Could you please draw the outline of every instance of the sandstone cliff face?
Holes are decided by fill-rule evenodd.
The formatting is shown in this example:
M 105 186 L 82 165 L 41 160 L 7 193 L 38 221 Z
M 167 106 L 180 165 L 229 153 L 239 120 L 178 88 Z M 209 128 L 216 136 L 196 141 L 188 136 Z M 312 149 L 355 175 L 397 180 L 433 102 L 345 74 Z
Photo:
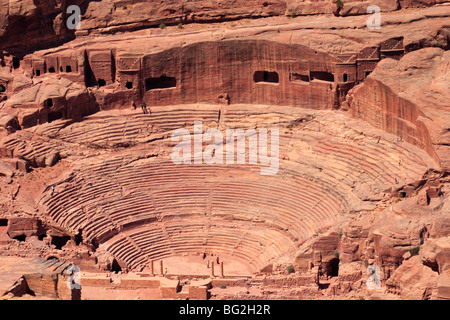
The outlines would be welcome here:
M 32 0 L 2 0 L 0 3 L 0 48 L 11 50 L 15 52 L 25 52 L 37 48 L 42 48 L 49 45 L 55 45 L 61 41 L 65 41 L 74 37 L 74 32 L 66 27 L 65 23 L 67 16 L 66 10 L 68 5 L 65 0 L 34 1 Z M 76 0 L 69 3 L 82 7 L 89 2 L 85 0 Z
M 432 298 L 433 290 L 436 286 L 436 282 L 439 276 L 436 272 L 434 272 L 429 268 L 421 264 L 418 255 L 404 262 L 398 269 L 397 269 L 386 283 L 387 289 L 389 293 L 393 293 L 402 296 L 403 299 L 410 300 L 428 300 Z
M 367 8 L 372 5 L 377 5 L 383 13 L 403 8 L 427 6 L 450 1 L 444 0 L 433 0 L 413 1 L 409 0 L 393 1 L 384 0 L 368 1 L 344 1 L 344 7 L 338 8 L 334 0 L 313 1 L 285 0 L 280 1 L 270 0 L 253 0 L 249 1 L 237 0 L 216 1 L 206 0 L 197 1 L 177 0 L 164 1 L 122 0 L 105 0 L 101 1 L 79 0 L 68 2 L 61 0 L 38 1 L 26 0 L 0 0 L 0 48 L 19 53 L 33 50 L 73 39 L 77 34 L 98 33 L 112 33 L 158 26 L 160 23 L 171 24 L 201 22 L 209 22 L 291 15 L 335 14 L 343 16 L 367 14 Z M 81 29 L 76 32 L 66 27 L 66 20 L 71 14 L 66 12 L 69 5 L 78 5 L 81 10 Z
M 182 48 L 178 48 L 146 56 L 143 60 L 143 76 L 146 80 L 151 79 L 157 79 L 163 75 L 174 77 L 176 81 L 172 89 L 162 90 L 152 90 L 147 81 L 144 100 L 152 105 L 188 103 L 189 101 L 208 102 L 216 102 L 221 94 L 227 94 L 231 103 L 274 104 L 296 106 L 300 105 L 307 108 L 333 108 L 334 80 L 305 82 L 294 79 L 294 74 L 303 73 L 307 74 L 316 72 L 331 75 L 334 70 L 331 57 L 302 46 L 291 46 L 268 41 L 222 41 L 196 44 Z
M 447 121 L 449 114 L 450 70 L 448 62 L 450 58 L 450 52 L 436 48 L 428 48 L 408 54 L 400 60 L 387 59 L 380 62 L 374 72 L 368 77 L 364 83 L 352 89 L 347 98 L 350 105 L 350 111 L 353 117 L 361 118 L 376 127 L 392 133 L 398 136 L 400 140 L 404 140 L 419 146 L 438 161 L 446 171 L 450 166 L 450 147 L 449 122 Z
M 21 87 L 20 90 L 14 86 L 15 82 L 12 85 L 11 91 L 17 91 L 17 93 L 12 95 L 3 106 L 3 110 L 6 111 L 16 119 L 20 127 L 25 128 L 33 126 L 40 123 L 50 122 L 62 118 L 80 119 L 84 116 L 92 113 L 99 109 L 93 96 L 87 91 L 85 87 L 65 79 L 46 79 L 43 81 L 30 84 L 26 87 Z M 14 128 L 13 123 L 10 121 L 4 124 L 5 129 L 9 126 Z
M 449 145 L 449 50 L 450 34 L 446 25 L 449 13 L 428 8 L 403 16 L 392 15 L 380 31 L 369 33 L 365 29 L 365 17 L 332 17 L 364 14 L 367 6 L 374 3 L 384 11 L 434 4 L 440 1 L 348 1 L 337 11 L 335 1 L 183 1 L 79 1 L 83 14 L 82 29 L 74 33 L 63 29 L 66 2 L 20 1 L 0 2 L 0 9 L 7 13 L 1 21 L 0 47 L 22 52 L 79 37 L 60 47 L 30 53 L 21 58 L 0 54 L 0 191 L 0 255 L 35 255 L 75 259 L 85 268 L 111 270 L 117 264 L 130 270 L 142 270 L 150 260 L 172 257 L 173 252 L 196 255 L 200 247 L 231 255 L 254 270 L 286 276 L 290 265 L 298 273 L 291 279 L 267 279 L 264 284 L 311 285 L 304 292 L 314 291 L 329 285 L 328 294 L 350 294 L 355 289 L 364 289 L 368 266 L 379 266 L 385 293 L 397 298 L 426 299 L 449 298 Z M 280 129 L 282 146 L 280 175 L 264 181 L 256 170 L 247 168 L 175 166 L 168 157 L 171 149 L 170 132 L 201 120 L 209 127 L 225 128 L 230 127 L 254 128 L 272 126 Z M 282 15 L 310 15 L 320 13 L 326 16 L 298 18 L 298 23 L 255 25 L 227 28 L 198 26 L 191 30 L 172 28 L 113 35 L 108 34 L 166 24 L 219 21 Z M 139 103 L 146 102 L 153 112 L 142 115 Z M 29 285 L 40 287 L 40 279 L 28 276 Z M 425 46 L 438 46 L 410 53 L 404 53 Z M 20 35 L 13 34 L 19 24 Z M 342 106 L 349 112 L 334 110 Z

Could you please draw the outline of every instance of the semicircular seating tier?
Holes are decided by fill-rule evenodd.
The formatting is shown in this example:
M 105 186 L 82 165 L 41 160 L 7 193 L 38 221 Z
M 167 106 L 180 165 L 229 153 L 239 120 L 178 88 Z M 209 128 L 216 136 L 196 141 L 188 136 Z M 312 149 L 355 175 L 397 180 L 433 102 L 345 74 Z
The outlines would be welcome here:
M 259 165 L 242 164 L 226 165 L 207 165 L 203 164 L 175 165 L 168 156 L 153 154 L 141 149 L 130 148 L 111 154 L 104 153 L 93 158 L 81 160 L 72 171 L 57 183 L 53 194 L 47 189 L 39 203 L 51 221 L 75 234 L 82 230 L 84 240 L 102 246 L 131 269 L 141 269 L 148 261 L 183 254 L 196 254 L 203 249 L 231 256 L 258 270 L 295 248 L 319 231 L 335 225 L 347 215 L 364 207 L 357 191 L 361 186 L 365 193 L 374 195 L 394 186 L 394 180 L 410 183 L 419 180 L 428 166 L 405 146 L 384 140 L 380 143 L 368 141 L 362 144 L 349 142 L 344 138 L 304 128 L 300 131 L 280 134 L 281 158 L 279 172 L 273 176 L 261 176 Z M 157 142 L 170 144 L 167 140 Z M 402 166 L 397 162 L 402 158 Z

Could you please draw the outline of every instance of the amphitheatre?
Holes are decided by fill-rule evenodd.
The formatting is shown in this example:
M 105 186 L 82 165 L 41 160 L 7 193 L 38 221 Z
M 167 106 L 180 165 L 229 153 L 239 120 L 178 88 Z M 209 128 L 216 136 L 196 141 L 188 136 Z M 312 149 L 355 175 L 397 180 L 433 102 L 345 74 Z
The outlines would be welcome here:
M 198 1 L 84 0 L 64 1 L 0 0 L 0 299 L 147 299 L 252 300 L 256 299 L 445 300 L 450 298 L 450 0 L 353 1 L 249 0 Z M 174 163 L 173 151 L 178 142 L 194 139 L 195 123 L 202 123 L 199 133 L 235 130 L 259 134 L 268 131 L 267 147 L 272 157 L 277 156 L 277 171 L 269 175 L 260 174 L 267 163 L 251 161 L 250 133 L 244 148 L 232 156 L 246 161 L 206 163 L 201 160 L 213 147 L 236 141 L 223 133 L 224 141 L 205 139 L 189 151 L 190 163 Z M 78 28 L 68 28 L 69 4 L 80 7 L 81 17 Z M 378 6 L 381 22 L 377 28 L 369 28 L 368 6 Z M 278 132 L 278 150 L 270 149 Z M 175 138 L 174 132 L 186 133 Z

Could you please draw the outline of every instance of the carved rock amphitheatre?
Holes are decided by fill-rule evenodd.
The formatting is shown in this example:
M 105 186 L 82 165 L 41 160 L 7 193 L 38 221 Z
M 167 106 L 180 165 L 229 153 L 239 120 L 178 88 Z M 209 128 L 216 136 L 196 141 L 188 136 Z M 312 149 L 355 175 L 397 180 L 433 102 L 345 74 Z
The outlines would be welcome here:
M 203 0 L 142 1 L 138 0 L 68 1 L 0 0 L 0 299 L 356 299 L 450 299 L 450 0 L 397 1 Z M 174 164 L 171 154 L 175 144 L 172 134 L 181 128 L 193 132 L 195 121 L 201 121 L 204 129 L 279 130 L 279 168 L 275 175 L 261 175 L 261 163 Z M 79 5 L 82 19 L 78 30 L 66 27 L 68 5 Z M 368 6 L 380 7 L 381 27 L 368 28 Z M 150 112 L 142 112 L 143 101 Z M 248 144 L 244 154 L 250 158 Z

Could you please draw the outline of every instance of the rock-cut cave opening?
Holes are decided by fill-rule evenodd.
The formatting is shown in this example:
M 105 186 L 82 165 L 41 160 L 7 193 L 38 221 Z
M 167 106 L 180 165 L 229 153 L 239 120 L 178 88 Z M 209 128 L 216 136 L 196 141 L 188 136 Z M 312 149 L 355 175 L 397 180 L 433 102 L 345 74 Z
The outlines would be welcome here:
M 102 87 L 106 85 L 106 81 L 103 79 L 98 79 L 98 81 L 97 82 L 99 87 Z
M 18 57 L 14 57 L 13 60 L 13 68 L 16 69 L 20 68 L 20 59 Z
M 334 76 L 332 73 L 320 71 L 310 71 L 310 78 L 313 80 L 318 80 L 330 82 L 334 82 Z
M 174 77 L 163 76 L 165 75 L 155 78 L 147 78 L 145 81 L 145 85 L 146 91 L 157 89 L 172 88 L 176 87 L 176 78 Z
M 62 112 L 56 111 L 54 112 L 50 112 L 48 115 L 48 122 L 50 123 L 56 120 L 62 119 L 63 117 L 63 116 Z
M 254 74 L 254 82 L 257 83 L 261 82 L 274 83 L 279 83 L 279 76 L 277 72 L 261 71 L 256 71 Z
M 26 235 L 19 235 L 12 238 L 16 240 L 17 240 L 21 242 L 22 242 L 26 241 L 26 237 L 27 239 Z
M 56 246 L 57 249 L 61 249 L 70 239 L 70 236 L 52 236 L 51 244 Z

